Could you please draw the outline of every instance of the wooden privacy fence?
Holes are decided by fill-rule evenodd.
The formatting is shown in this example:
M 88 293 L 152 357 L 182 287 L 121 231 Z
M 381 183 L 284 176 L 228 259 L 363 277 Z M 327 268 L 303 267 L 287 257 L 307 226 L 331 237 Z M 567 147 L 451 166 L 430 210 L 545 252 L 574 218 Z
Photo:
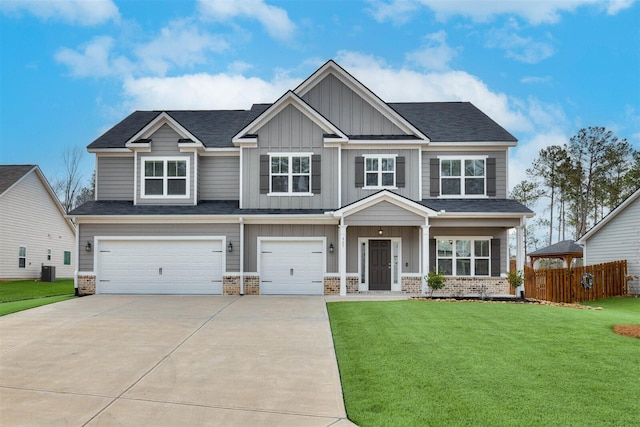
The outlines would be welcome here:
M 582 301 L 590 301 L 608 297 L 623 295 L 627 293 L 627 260 L 573 268 L 536 270 L 525 265 L 525 297 L 555 302 L 563 302 L 570 303 Z M 587 274 L 591 274 L 591 281 Z M 585 287 L 582 282 L 587 283 Z

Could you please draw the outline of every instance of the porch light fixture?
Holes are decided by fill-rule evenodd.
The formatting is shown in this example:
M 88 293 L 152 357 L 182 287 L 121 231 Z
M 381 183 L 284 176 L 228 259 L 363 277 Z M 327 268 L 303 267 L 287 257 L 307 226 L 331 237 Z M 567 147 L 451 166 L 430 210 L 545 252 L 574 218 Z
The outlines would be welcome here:
M 85 248 L 85 249 L 87 252 L 91 252 L 92 248 L 92 245 L 90 241 L 87 241 Z
M 330 243 L 329 248 L 329 252 L 332 253 L 334 252 L 334 247 L 333 243 Z
M 380 226 L 378 230 L 378 235 L 382 236 L 383 234 L 383 230 Z
M 231 242 L 230 241 L 227 247 L 227 249 L 229 253 L 233 252 L 233 246 Z

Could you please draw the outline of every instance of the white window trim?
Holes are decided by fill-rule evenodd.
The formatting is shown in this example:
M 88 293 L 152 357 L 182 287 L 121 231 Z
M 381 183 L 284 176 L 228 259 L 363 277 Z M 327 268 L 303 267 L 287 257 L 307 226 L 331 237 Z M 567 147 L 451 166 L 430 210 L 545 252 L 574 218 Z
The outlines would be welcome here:
M 438 247 L 437 242 L 440 240 L 451 240 L 454 242 L 451 260 L 452 260 L 452 269 L 454 274 L 445 276 L 448 277 L 480 277 L 482 278 L 491 277 L 491 244 L 492 236 L 435 236 L 433 237 L 436 241 L 435 256 L 436 264 L 435 268 L 439 271 L 439 264 Z M 461 258 L 469 258 L 471 261 L 471 275 L 458 275 L 456 271 L 455 240 L 470 240 L 473 248 L 474 241 L 485 240 L 489 240 L 489 255 L 486 257 L 477 257 L 477 259 L 488 259 L 489 263 L 488 275 L 475 275 L 475 262 L 476 256 L 464 257 Z
M 53 252 L 51 248 L 48 248 L 47 251 L 46 260 L 48 261 L 52 261 L 53 259 Z
M 398 189 L 396 182 L 397 176 L 397 154 L 366 154 L 363 155 L 364 161 L 364 184 L 363 189 L 368 190 L 393 189 L 392 190 Z M 394 161 L 393 180 L 393 185 L 389 186 L 384 186 L 380 185 L 381 181 L 382 173 L 381 169 L 382 165 L 382 159 L 388 159 L 392 157 Z M 378 159 L 378 185 L 374 186 L 366 186 L 367 178 L 367 169 L 366 167 L 367 163 L 367 159 Z M 368 172 L 373 174 L 373 171 Z
M 190 196 L 190 157 L 184 156 L 165 157 L 145 156 L 141 157 L 140 186 L 140 197 L 146 199 L 188 199 Z M 186 195 L 167 195 L 168 183 L 169 178 L 167 175 L 168 171 L 167 162 L 171 161 L 186 161 L 186 174 L 185 178 L 186 182 Z M 162 177 L 163 181 L 163 195 L 146 195 L 145 188 L 145 179 L 147 178 L 145 175 L 145 163 L 152 161 L 163 161 L 164 164 L 163 168 L 164 176 Z
M 18 267 L 20 269 L 26 269 L 27 267 L 27 247 L 25 246 L 19 246 L 18 249 L 18 262 L 19 260 Z M 20 267 L 20 259 L 21 259 L 24 258 L 24 267 Z M 20 253 L 20 249 L 23 248 L 25 249 L 24 254 L 25 252 L 24 256 L 21 256 Z
M 391 291 L 401 291 L 403 274 L 402 269 L 403 264 L 402 257 L 402 237 L 358 237 L 358 276 L 359 291 L 369 291 L 369 240 L 391 240 Z M 393 262 L 393 247 L 394 243 L 398 243 L 398 254 L 397 275 L 398 283 L 393 283 L 396 267 Z M 361 282 L 363 260 L 365 269 L 364 273 L 365 279 L 364 283 Z M 365 246 L 364 260 L 362 259 L 363 255 L 361 250 L 363 243 Z
M 485 155 L 467 156 L 454 156 L 449 155 L 445 156 L 440 156 L 436 157 L 440 160 L 438 167 L 439 167 L 439 198 L 488 198 L 487 193 L 487 172 L 486 168 L 487 160 L 489 156 Z M 465 160 L 484 160 L 485 166 L 483 180 L 484 178 L 484 194 L 476 195 L 467 195 L 464 193 L 465 189 L 464 183 L 465 175 L 460 175 L 461 185 L 461 194 L 446 195 L 442 194 L 442 182 L 443 178 L 442 173 L 442 160 L 461 160 L 461 173 L 464 173 L 464 164 Z M 444 177 L 452 179 L 454 177 Z
M 315 195 L 311 192 L 312 187 L 312 162 L 312 157 L 313 153 L 301 152 L 296 152 L 292 153 L 286 152 L 280 153 L 268 153 L 269 159 L 269 191 L 266 196 L 280 196 L 307 197 Z M 288 179 L 288 192 L 272 192 L 272 182 L 271 162 L 273 157 L 289 157 L 289 172 L 287 173 Z M 293 183 L 292 160 L 293 157 L 308 157 L 309 161 L 309 192 L 293 192 L 292 187 Z M 295 174 L 298 175 L 308 175 L 306 174 Z M 285 176 L 283 174 L 277 176 Z

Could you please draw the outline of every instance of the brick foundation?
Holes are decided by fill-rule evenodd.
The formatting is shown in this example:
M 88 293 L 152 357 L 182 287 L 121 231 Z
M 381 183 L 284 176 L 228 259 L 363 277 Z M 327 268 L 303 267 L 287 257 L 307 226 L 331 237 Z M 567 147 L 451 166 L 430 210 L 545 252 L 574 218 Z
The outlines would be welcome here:
M 92 295 L 96 293 L 96 275 L 78 275 L 77 278 L 78 288 L 78 292 L 77 290 L 79 296 Z
M 223 276 L 223 289 L 222 291 L 223 295 L 240 295 L 240 276 Z
M 418 294 L 422 293 L 422 277 L 401 277 L 401 290 L 403 293 Z
M 260 280 L 259 276 L 244 276 L 244 295 L 260 295 Z
M 510 291 L 510 286 L 506 278 L 499 277 L 447 277 L 444 288 L 433 293 L 433 296 L 448 296 L 459 297 L 463 296 L 486 297 L 494 295 L 509 295 Z
M 359 291 L 359 277 L 349 276 L 347 277 L 346 278 L 346 288 L 347 294 L 354 293 L 358 293 Z
M 324 295 L 339 295 L 340 291 L 340 276 L 326 276 L 324 279 Z

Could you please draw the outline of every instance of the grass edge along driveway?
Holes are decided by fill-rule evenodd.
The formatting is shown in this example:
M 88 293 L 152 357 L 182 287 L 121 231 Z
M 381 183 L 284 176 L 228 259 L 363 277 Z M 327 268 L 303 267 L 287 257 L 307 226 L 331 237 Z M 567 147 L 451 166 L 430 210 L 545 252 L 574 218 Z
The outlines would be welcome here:
M 627 298 L 607 303 L 602 311 L 537 305 L 438 302 L 413 300 L 376 302 L 331 302 L 327 304 L 349 420 L 361 426 L 569 426 L 640 425 L 640 339 L 618 336 L 611 330 L 618 323 L 640 323 L 640 298 Z
M 33 280 L 20 280 L 16 281 L 0 282 L 0 316 L 12 313 L 73 298 L 75 293 L 73 279 L 59 279 L 55 282 L 44 282 Z

